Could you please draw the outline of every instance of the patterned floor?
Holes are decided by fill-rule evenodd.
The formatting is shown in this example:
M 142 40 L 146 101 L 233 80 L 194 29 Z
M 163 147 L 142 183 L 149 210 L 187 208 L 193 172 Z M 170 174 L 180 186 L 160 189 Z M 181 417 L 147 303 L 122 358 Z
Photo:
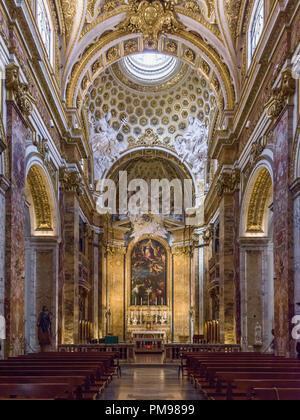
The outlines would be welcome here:
M 205 398 L 190 384 L 186 378 L 182 379 L 178 379 L 178 367 L 161 367 L 151 366 L 147 367 L 137 366 L 135 367 L 122 367 L 122 377 L 119 379 L 115 378 L 103 394 L 101 400 L 183 400 L 201 400 Z

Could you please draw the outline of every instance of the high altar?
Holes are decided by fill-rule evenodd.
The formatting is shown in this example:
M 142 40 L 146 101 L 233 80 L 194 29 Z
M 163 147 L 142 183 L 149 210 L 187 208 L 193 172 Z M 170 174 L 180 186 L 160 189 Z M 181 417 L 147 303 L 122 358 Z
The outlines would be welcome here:
M 168 343 L 192 340 L 193 326 L 199 324 L 200 309 L 197 303 L 199 299 L 199 281 L 198 268 L 199 254 L 197 249 L 193 251 L 192 243 L 186 240 L 187 233 L 184 228 L 174 230 L 172 247 L 167 240 L 155 235 L 144 235 L 136 240 L 132 239 L 129 243 L 124 241 L 124 226 L 129 221 L 124 221 L 123 225 L 119 222 L 114 224 L 113 228 L 114 244 L 108 245 L 103 255 L 103 273 L 105 279 L 102 290 L 103 313 L 102 322 L 102 334 L 110 333 L 118 336 L 120 341 L 129 342 L 150 337 Z M 111 314 L 110 325 L 111 331 L 107 331 L 107 320 L 105 316 L 108 306 Z

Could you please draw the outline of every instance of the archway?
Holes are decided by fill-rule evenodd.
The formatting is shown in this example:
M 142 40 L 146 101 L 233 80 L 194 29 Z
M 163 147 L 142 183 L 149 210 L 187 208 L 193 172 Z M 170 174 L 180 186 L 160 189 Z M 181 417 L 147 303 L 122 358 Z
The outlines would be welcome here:
M 273 244 L 273 182 L 268 163 L 261 162 L 254 170 L 246 188 L 241 213 L 241 235 L 240 239 L 241 259 L 241 263 L 242 329 L 242 343 L 244 350 L 249 351 L 254 349 L 259 351 L 267 349 L 272 340 L 272 330 L 274 327 L 274 267 Z
M 52 326 L 53 338 L 52 345 L 54 349 L 57 345 L 58 313 L 58 249 L 59 223 L 56 198 L 55 193 L 51 179 L 46 169 L 38 159 L 34 159 L 28 163 L 27 169 L 26 186 L 26 250 L 25 273 L 25 328 L 26 352 L 33 352 L 39 350 L 36 325 L 39 313 L 45 305 L 52 314 Z

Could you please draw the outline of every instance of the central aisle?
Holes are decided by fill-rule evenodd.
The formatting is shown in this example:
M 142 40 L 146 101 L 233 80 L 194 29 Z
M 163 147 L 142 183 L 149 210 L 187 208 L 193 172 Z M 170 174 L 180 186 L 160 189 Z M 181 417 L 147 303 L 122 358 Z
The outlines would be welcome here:
M 204 399 L 199 391 L 195 390 L 186 378 L 182 379 L 178 379 L 178 367 L 160 367 L 152 366 L 147 367 L 135 366 L 133 367 L 122 367 L 122 377 L 119 379 L 115 378 L 102 395 L 101 400 L 189 400 L 198 400 Z

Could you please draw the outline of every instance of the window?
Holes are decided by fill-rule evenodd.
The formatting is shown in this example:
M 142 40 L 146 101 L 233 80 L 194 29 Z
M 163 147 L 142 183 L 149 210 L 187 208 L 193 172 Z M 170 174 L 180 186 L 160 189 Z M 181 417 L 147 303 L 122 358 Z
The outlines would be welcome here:
M 264 25 L 264 0 L 257 0 L 257 1 L 254 8 L 252 17 L 249 29 L 248 50 L 249 50 L 249 58 L 248 62 L 249 66 L 250 66 L 252 59 L 261 37 L 263 31 Z
M 37 3 L 37 23 L 40 33 L 43 42 L 47 52 L 47 53 L 51 63 L 52 61 L 52 30 L 50 22 L 49 14 L 47 5 L 45 4 L 43 0 L 38 0 Z

